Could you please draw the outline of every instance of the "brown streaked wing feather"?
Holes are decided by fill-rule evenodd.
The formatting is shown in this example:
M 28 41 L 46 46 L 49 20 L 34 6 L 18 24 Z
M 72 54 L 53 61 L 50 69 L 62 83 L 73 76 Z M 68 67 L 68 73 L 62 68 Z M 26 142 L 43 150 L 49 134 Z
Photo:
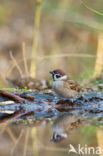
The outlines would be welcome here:
M 84 91 L 84 88 L 82 87 L 77 83 L 73 80 L 69 78 L 65 81 L 65 85 L 64 83 L 65 86 L 63 87 L 70 89 L 77 91 L 77 92 Z

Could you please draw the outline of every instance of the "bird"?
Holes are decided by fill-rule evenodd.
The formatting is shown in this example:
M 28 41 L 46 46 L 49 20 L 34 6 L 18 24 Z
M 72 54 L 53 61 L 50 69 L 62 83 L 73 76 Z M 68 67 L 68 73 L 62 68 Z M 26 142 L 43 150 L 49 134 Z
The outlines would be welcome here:
M 78 96 L 80 92 L 82 92 L 86 91 L 86 88 L 85 88 L 81 86 L 75 81 L 71 79 L 71 78 L 67 76 L 65 72 L 61 69 L 55 69 L 57 70 L 50 71 L 50 75 L 51 74 L 53 79 L 52 88 L 55 92 L 55 93 L 61 97 L 62 98 L 73 98 Z
M 75 131 L 82 123 L 82 121 L 76 116 L 72 114 L 63 114 L 61 115 L 55 119 L 52 126 L 53 134 L 52 138 L 51 139 L 52 142 L 60 142 L 64 140 L 68 137 L 68 135 Z

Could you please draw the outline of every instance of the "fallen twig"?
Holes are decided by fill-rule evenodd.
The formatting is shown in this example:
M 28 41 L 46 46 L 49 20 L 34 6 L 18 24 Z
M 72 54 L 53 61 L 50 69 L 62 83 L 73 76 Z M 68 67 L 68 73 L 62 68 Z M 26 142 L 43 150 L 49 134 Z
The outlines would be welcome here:
M 34 116 L 34 112 L 32 111 L 26 113 L 22 116 L 28 117 L 27 118 L 31 116 Z
M 21 107 L 21 109 L 11 114 L 6 114 L 8 115 L 4 116 L 0 119 L 0 123 L 3 123 L 12 119 L 15 119 L 20 117 L 24 114 L 26 113 L 24 111 Z
M 18 103 L 26 103 L 28 101 L 22 98 L 18 95 L 16 95 L 13 93 L 8 92 L 3 90 L 0 90 L 0 94 L 13 100 Z
M 34 101 L 34 97 L 28 94 L 20 94 L 20 97 L 24 98 L 30 101 Z

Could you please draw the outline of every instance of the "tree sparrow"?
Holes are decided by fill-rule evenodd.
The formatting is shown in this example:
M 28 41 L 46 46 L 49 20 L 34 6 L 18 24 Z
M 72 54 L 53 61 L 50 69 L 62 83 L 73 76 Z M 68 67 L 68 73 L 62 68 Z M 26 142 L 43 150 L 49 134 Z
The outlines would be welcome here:
M 52 74 L 53 80 L 53 82 L 52 87 L 55 92 L 56 93 L 61 97 L 68 98 L 72 98 L 76 96 L 81 92 L 85 91 L 86 90 L 73 80 L 68 77 L 65 73 L 65 72 L 60 69 L 55 69 L 57 70 L 50 71 L 50 74 Z
M 80 119 L 72 114 L 63 114 L 57 118 L 54 122 L 52 127 L 53 129 L 53 135 L 51 139 L 51 141 L 55 142 L 59 142 L 67 138 L 69 134 L 76 130 L 78 126 L 79 127 L 82 123 L 82 121 L 80 121 Z

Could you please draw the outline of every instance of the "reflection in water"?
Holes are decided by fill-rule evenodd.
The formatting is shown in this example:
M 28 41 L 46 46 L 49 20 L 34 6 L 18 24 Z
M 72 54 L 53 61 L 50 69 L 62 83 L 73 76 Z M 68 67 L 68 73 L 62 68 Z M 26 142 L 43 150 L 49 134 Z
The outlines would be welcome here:
M 0 155 L 3 156 L 10 156 L 8 155 L 17 156 L 44 156 L 53 155 L 53 154 L 57 156 L 66 156 L 68 155 L 69 145 L 72 144 L 76 149 L 80 143 L 82 147 L 86 145 L 84 144 L 87 144 L 87 146 L 91 146 L 95 147 L 98 145 L 96 135 L 96 128 L 95 126 L 87 125 L 82 124 L 80 120 L 75 116 L 70 114 L 64 114 L 59 117 L 53 122 L 53 126 L 51 125 L 52 123 L 49 119 L 39 120 L 30 120 L 22 122 L 22 121 L 10 123 L 4 123 L 0 125 Z M 55 138 L 54 137 L 56 133 L 60 135 L 61 138 L 66 135 L 66 139 L 62 142 L 55 143 Z M 53 135 L 54 142 L 49 141 L 53 133 Z M 58 140 L 58 136 L 57 139 Z
M 67 138 L 69 133 L 77 128 L 81 123 L 80 119 L 79 119 L 75 116 L 72 114 L 64 114 L 62 115 L 55 120 L 53 124 L 53 136 L 51 140 L 52 141 L 57 142 L 61 141 L 66 138 Z

